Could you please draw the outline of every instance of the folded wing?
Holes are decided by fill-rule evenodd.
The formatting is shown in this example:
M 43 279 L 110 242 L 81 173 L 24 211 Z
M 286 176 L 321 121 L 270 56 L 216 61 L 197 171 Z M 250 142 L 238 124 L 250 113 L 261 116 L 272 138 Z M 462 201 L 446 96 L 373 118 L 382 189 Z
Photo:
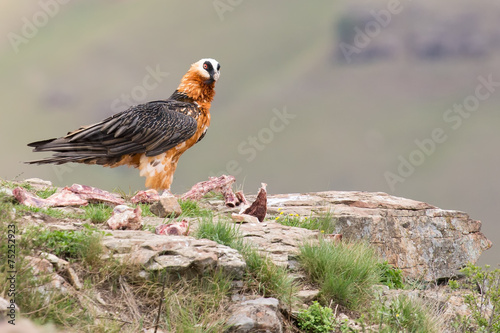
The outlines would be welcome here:
M 185 141 L 195 134 L 197 127 L 197 118 L 200 113 L 194 104 L 168 100 L 151 102 L 131 107 L 127 110 L 112 116 L 98 123 L 84 127 L 69 133 L 63 137 L 30 143 L 28 146 L 34 147 L 34 151 L 50 151 L 55 152 L 54 156 L 45 159 L 27 162 L 31 164 L 41 164 L 52 163 L 59 164 L 71 162 L 106 165 L 116 163 L 125 155 L 144 153 L 148 156 L 154 156 L 162 153 Z

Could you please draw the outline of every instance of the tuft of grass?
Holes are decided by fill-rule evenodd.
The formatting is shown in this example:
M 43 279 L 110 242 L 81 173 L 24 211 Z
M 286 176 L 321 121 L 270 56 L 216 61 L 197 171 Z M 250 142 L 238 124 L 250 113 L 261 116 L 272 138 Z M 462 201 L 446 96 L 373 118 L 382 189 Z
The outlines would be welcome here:
M 182 279 L 178 281 L 169 281 L 166 285 L 173 285 L 166 292 L 164 313 L 162 317 L 162 326 L 169 332 L 209 332 L 216 333 L 225 331 L 228 327 L 225 323 L 226 319 L 224 310 L 228 306 L 232 280 L 221 271 L 216 271 L 203 276 L 190 279 Z
M 316 243 L 305 243 L 300 248 L 299 261 L 313 282 L 320 285 L 321 295 L 323 302 L 327 305 L 331 300 L 352 310 L 357 309 L 367 304 L 371 296 L 371 290 L 374 285 L 380 282 L 380 270 L 377 264 L 379 260 L 379 258 L 374 249 L 364 242 L 343 242 L 337 243 L 321 239 Z
M 201 220 L 198 225 L 196 232 L 195 237 L 199 238 L 203 238 L 212 240 L 220 244 L 232 247 L 241 237 L 239 230 L 239 226 L 234 223 L 221 219 L 214 223 L 212 214 L 209 215 L 202 216 Z
M 54 194 L 57 190 L 57 188 L 50 188 L 50 187 L 43 190 L 36 191 L 35 194 L 41 198 L 45 199 L 49 197 Z
M 297 214 L 289 214 L 287 215 L 281 212 L 275 219 L 275 221 L 283 225 L 303 228 L 305 229 L 322 231 L 320 232 L 325 233 L 334 233 L 335 231 L 336 223 L 335 219 L 330 212 L 314 217 L 306 217 L 302 218 Z
M 260 294 L 266 297 L 276 297 L 284 304 L 290 306 L 294 304 L 297 300 L 296 295 L 299 289 L 299 287 L 291 275 L 288 274 L 286 267 L 279 266 L 273 263 L 270 257 L 261 255 L 257 249 L 244 243 L 240 243 L 240 248 L 238 249 L 242 255 L 247 265 L 248 270 L 253 279 L 253 282 Z
M 244 241 L 243 237 L 239 231 L 239 227 L 231 222 L 220 220 L 213 222 L 213 217 L 210 213 L 210 215 L 203 217 L 198 226 L 196 237 L 209 239 L 238 250 L 243 257 L 247 265 L 248 272 L 252 279 L 252 282 L 261 295 L 268 297 L 276 297 L 283 303 L 289 305 L 293 304 L 296 300 L 296 294 L 298 290 L 298 286 L 293 279 L 288 273 L 285 267 L 281 267 L 274 264 L 270 258 L 259 253 L 257 249 Z
M 133 196 L 137 194 L 138 191 L 132 192 L 132 190 L 133 189 L 129 188 L 128 192 L 124 192 L 126 191 L 119 187 L 113 189 L 113 192 L 117 194 L 126 201 L 129 201 Z
M 433 307 L 419 299 L 406 296 L 407 295 L 401 295 L 391 301 L 388 305 L 383 302 L 378 302 L 380 308 L 378 309 L 379 323 L 379 332 L 385 333 L 400 332 L 429 333 L 438 333 L 443 332 L 442 322 L 439 313 Z
M 201 208 L 198 203 L 198 202 L 191 200 L 180 200 L 179 198 L 179 203 L 181 207 L 182 211 L 182 216 L 189 217 L 199 217 L 206 216 L 212 214 L 210 210 Z
M 155 217 L 157 216 L 150 211 L 151 204 L 144 204 L 140 203 L 136 205 L 140 207 L 142 212 L 142 216 L 148 216 Z
M 224 197 L 222 193 L 218 192 L 210 191 L 212 192 L 209 192 L 202 197 L 205 199 L 209 199 L 224 200 Z
M 96 223 L 100 224 L 106 222 L 111 216 L 114 208 L 103 203 L 91 204 L 93 203 L 81 207 L 85 212 L 82 218 L 85 219 L 89 219 L 92 223 Z

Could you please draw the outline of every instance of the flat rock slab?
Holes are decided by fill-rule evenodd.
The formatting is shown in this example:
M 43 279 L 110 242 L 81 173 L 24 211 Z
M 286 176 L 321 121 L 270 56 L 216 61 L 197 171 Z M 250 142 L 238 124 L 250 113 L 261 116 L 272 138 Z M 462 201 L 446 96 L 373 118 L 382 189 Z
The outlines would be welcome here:
M 235 250 L 231 248 L 206 239 L 197 239 L 189 236 L 157 235 L 147 231 L 116 230 L 110 232 L 111 235 L 103 237 L 103 244 L 109 253 L 126 263 L 142 265 L 147 270 L 152 271 L 165 269 L 169 272 L 178 273 L 185 275 L 200 274 L 208 270 L 221 269 L 227 274 L 232 276 L 236 279 L 242 278 L 246 265 L 241 255 Z

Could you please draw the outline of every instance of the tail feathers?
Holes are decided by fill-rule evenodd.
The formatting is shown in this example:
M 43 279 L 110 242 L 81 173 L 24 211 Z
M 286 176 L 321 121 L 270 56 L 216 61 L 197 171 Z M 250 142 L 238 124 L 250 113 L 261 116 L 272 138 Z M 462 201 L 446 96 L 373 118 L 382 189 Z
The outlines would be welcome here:
M 78 163 L 92 164 L 107 165 L 118 162 L 122 156 L 110 155 L 107 147 L 93 143 L 79 143 L 71 142 L 64 138 L 58 138 L 30 143 L 28 146 L 34 147 L 33 151 L 38 152 L 55 152 L 53 156 L 38 160 L 26 162 L 28 164 L 61 164 L 73 162 Z
M 57 153 L 50 157 L 43 159 L 25 162 L 27 164 L 54 164 L 58 165 L 72 162 L 75 163 L 94 164 L 108 166 L 119 162 L 122 157 L 112 157 L 103 155 L 101 156 L 97 155 L 71 154 L 63 154 Z
M 63 152 L 78 151 L 84 154 L 87 152 L 98 153 L 107 151 L 106 147 L 92 143 L 79 143 L 71 142 L 63 137 L 58 139 L 53 139 L 35 142 L 28 144 L 29 147 L 34 147 L 33 152 L 39 152 L 48 151 Z
M 35 150 L 39 148 L 37 147 L 43 146 L 52 142 L 58 139 L 54 138 L 53 139 L 49 139 L 40 141 L 33 142 L 28 144 L 29 147 L 35 147 Z

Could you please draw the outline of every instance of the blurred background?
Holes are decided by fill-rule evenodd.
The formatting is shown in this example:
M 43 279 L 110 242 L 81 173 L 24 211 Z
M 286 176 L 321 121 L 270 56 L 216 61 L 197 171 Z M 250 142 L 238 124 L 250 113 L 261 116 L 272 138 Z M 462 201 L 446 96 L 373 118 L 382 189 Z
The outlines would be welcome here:
M 500 122 L 500 3 L 493 1 L 428 0 L 348 1 L 256 1 L 230 0 L 169 2 L 165 1 L 40 0 L 27 2 L 5 1 L 0 4 L 0 28 L 4 37 L 0 40 L 1 150 L 0 178 L 9 180 L 36 177 L 49 180 L 59 186 L 81 183 L 111 190 L 117 188 L 129 193 L 144 188 L 144 180 L 136 170 L 123 167 L 112 169 L 84 165 L 42 166 L 26 165 L 21 162 L 48 156 L 32 153 L 26 143 L 61 136 L 81 126 L 97 122 L 131 105 L 152 100 L 168 98 L 191 63 L 205 57 L 215 58 L 221 63 L 221 74 L 212 108 L 212 123 L 205 138 L 184 154 L 179 163 L 172 188 L 174 193 L 183 193 L 196 183 L 214 175 L 233 174 L 246 193 L 255 193 L 262 182 L 267 182 L 270 194 L 335 190 L 379 191 L 430 203 L 441 208 L 464 211 L 484 223 L 482 231 L 494 242 L 493 248 L 483 254 L 480 263 L 498 264 L 500 236 L 498 212 L 500 188 L 499 166 Z

